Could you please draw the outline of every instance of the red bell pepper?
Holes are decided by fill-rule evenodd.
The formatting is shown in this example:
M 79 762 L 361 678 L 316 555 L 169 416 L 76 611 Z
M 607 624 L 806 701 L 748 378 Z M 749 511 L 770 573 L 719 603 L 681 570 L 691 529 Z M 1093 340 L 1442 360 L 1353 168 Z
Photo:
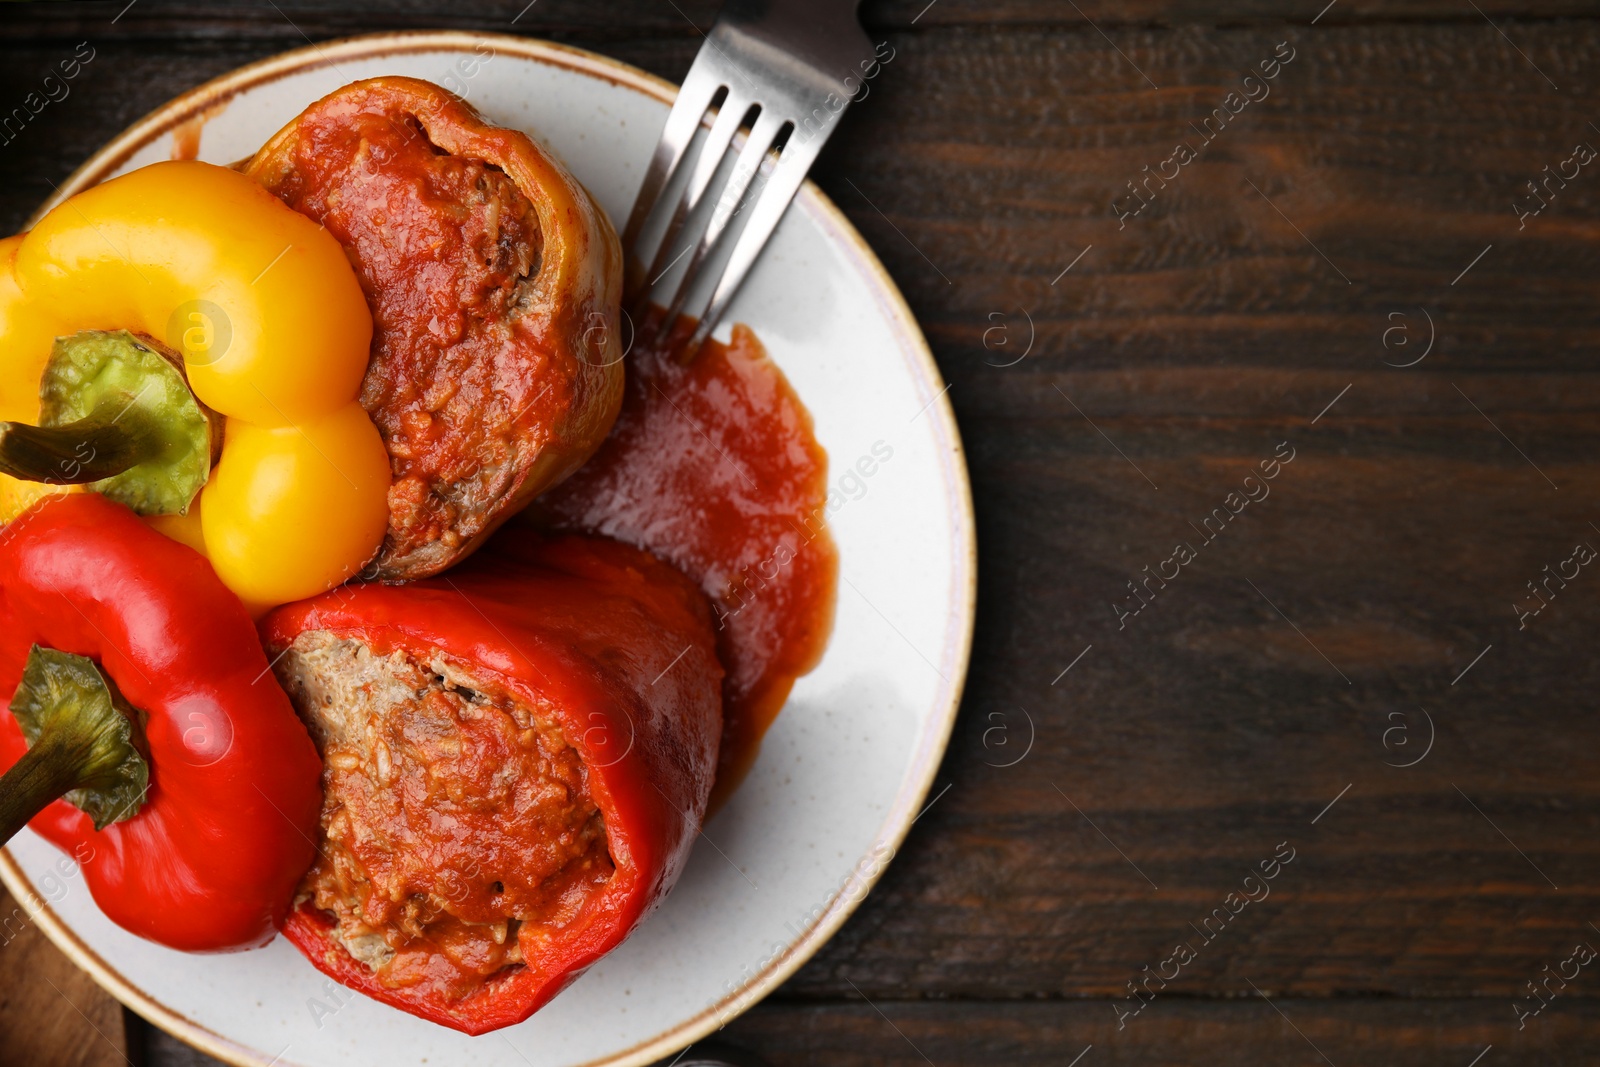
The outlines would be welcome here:
M 48 498 L 0 530 L 0 691 L 16 691 L 11 714 L 0 719 L 0 822 L 2 841 L 27 822 L 52 843 L 83 858 L 84 879 L 101 910 L 121 927 L 175 949 L 206 951 L 253 947 L 269 941 L 311 859 L 320 803 L 320 762 L 310 737 L 272 676 L 249 615 L 197 552 L 148 528 L 131 511 L 96 494 Z
M 325 848 L 285 926 L 285 934 L 325 973 L 368 996 L 453 1029 L 476 1035 L 524 1020 L 624 938 L 676 882 L 698 833 L 716 769 L 721 720 L 721 679 L 708 601 L 685 576 L 642 551 L 610 541 L 575 537 L 518 547 L 503 536 L 446 576 L 403 586 L 351 586 L 275 610 L 260 625 L 270 655 L 290 652 L 277 668 L 303 716 L 334 725 L 312 727 L 326 758 Z M 564 837 L 565 830 L 530 831 L 522 849 L 513 833 L 525 805 L 494 800 L 518 754 L 510 716 L 533 708 L 563 741 L 541 751 L 581 761 L 582 777 L 554 790 L 561 802 L 586 793 L 599 811 L 613 873 L 565 897 L 560 920 L 502 903 L 527 856 Z M 384 713 L 362 703 L 387 685 L 370 671 L 405 662 L 419 665 Z M 328 660 L 300 659 L 300 649 L 342 649 L 367 665 L 357 678 L 341 678 Z M 497 918 L 521 923 L 509 940 L 520 952 L 520 965 L 498 966 L 502 946 L 482 940 Z M 360 742 L 335 752 L 327 730 L 361 722 Z M 460 961 L 485 951 L 494 957 L 462 987 Z M 438 923 L 479 936 L 479 950 L 433 933 Z M 318 907 L 311 883 L 328 889 L 339 914 Z M 396 956 L 374 963 L 374 926 Z M 397 902 L 433 902 L 401 917 Z M 368 751 L 383 748 L 381 765 L 362 766 Z M 392 712 L 405 728 L 373 728 Z M 447 679 L 467 688 L 425 690 Z M 368 820 L 357 832 L 348 829 L 352 817 Z M 366 963 L 348 950 L 358 942 Z

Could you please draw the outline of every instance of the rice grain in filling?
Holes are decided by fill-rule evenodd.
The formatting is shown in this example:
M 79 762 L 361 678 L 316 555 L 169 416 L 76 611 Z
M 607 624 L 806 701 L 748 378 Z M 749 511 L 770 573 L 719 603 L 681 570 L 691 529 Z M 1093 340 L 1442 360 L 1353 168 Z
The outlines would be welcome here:
M 516 965 L 577 915 L 588 896 L 614 873 L 603 819 L 590 793 L 586 769 L 550 713 L 436 655 L 426 664 L 403 651 L 378 654 L 365 643 L 323 631 L 300 633 L 274 669 L 324 757 L 323 839 L 316 862 L 301 883 L 299 897 L 335 917 L 337 940 L 388 987 L 427 983 L 458 998 L 473 992 L 499 970 Z

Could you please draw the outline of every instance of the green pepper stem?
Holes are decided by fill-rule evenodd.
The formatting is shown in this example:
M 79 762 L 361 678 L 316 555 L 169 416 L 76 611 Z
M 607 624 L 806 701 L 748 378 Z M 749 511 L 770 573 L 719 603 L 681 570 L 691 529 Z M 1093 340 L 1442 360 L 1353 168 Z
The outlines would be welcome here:
M 12 768 L 0 777 L 0 845 L 7 841 L 50 803 L 84 784 L 85 772 L 95 761 L 96 739 L 90 730 L 54 729 L 42 736 Z
M 99 403 L 87 417 L 60 426 L 42 427 L 13 422 L 0 422 L 0 472 L 22 480 L 58 484 L 85 484 L 109 478 L 159 457 L 165 445 L 160 426 L 129 398 L 124 397 Z
M 9 708 L 31 747 L 0 779 L 0 844 L 4 843 L 54 800 L 64 797 L 91 817 L 97 830 L 137 814 L 145 800 L 149 783 L 148 766 L 140 750 L 144 738 L 139 713 L 128 705 L 113 682 L 89 658 L 34 645 Z

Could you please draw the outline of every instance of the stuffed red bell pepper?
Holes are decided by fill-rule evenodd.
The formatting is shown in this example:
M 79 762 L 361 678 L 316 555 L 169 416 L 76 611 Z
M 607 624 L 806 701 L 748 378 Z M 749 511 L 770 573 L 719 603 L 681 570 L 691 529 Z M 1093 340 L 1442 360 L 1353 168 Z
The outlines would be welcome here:
M 715 772 L 721 724 L 721 678 L 708 602 L 686 577 L 646 553 L 615 542 L 577 537 L 516 546 L 503 537 L 446 576 L 401 587 L 370 585 L 345 588 L 273 611 L 260 625 L 279 678 L 311 730 L 325 759 L 322 844 L 284 931 L 325 974 L 378 1000 L 460 1031 L 479 1034 L 524 1020 L 624 938 L 676 882 L 696 838 Z
M 56 845 L 83 858 L 83 878 L 107 917 L 136 934 L 178 949 L 201 951 L 252 947 L 269 941 L 310 861 L 321 800 L 319 756 L 305 728 L 273 679 L 250 617 L 200 554 L 144 525 L 130 510 L 95 494 L 47 498 L 0 530 L 0 687 L 15 694 L 0 728 L 0 841 L 27 823 Z

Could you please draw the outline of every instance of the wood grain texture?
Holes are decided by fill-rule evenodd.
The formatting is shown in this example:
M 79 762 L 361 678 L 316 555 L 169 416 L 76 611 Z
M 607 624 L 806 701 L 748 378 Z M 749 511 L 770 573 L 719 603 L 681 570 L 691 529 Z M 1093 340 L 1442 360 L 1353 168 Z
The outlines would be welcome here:
M 1112 994 L 1164 955 L 1280 840 L 1294 843 L 1302 863 L 1179 983 L 1191 995 L 1248 993 L 1247 977 L 1298 994 L 1511 995 L 1599 911 L 1590 701 L 1598 676 L 1582 645 L 1600 614 L 1581 578 L 1521 631 L 1511 603 L 1596 530 L 1593 235 L 1600 185 L 1575 182 L 1521 233 L 1510 203 L 1520 184 L 1587 138 L 1593 90 L 1576 88 L 1597 38 L 1552 25 L 1527 40 L 1566 92 L 1557 94 L 1511 47 L 1482 47 L 1473 28 L 1458 26 L 1176 33 L 1139 65 L 1162 89 L 1150 91 L 1115 50 L 1083 34 L 988 34 L 906 44 L 821 174 L 890 264 L 938 351 L 971 454 L 982 558 L 978 643 L 965 712 L 940 782 L 951 782 L 872 903 L 789 987 L 819 997 L 850 981 L 868 995 L 1016 997 Z M 1250 63 L 1290 37 L 1298 52 L 1263 102 L 1246 107 L 1140 215 L 1120 225 L 1108 207 L 1145 165 L 1165 158 Z M 1296 454 L 1268 489 L 1209 541 L 1195 530 L 1284 441 Z M 1151 582 L 1143 611 L 1126 584 L 1163 565 L 1180 541 L 1200 546 L 1175 580 Z M 1428 713 L 1439 735 L 1428 760 L 1402 770 L 1424 742 Z M 1314 827 L 1310 820 L 1348 784 L 1352 791 Z
M 129 1062 L 122 1008 L 53 946 L 29 918 L 30 910 L 0 889 L 0 1009 L 0 1061 L 8 1065 L 38 1064 L 42 1067 L 113 1067 Z M 64 879 L 61 892 L 84 892 L 80 883 Z
M 1268 991 L 1269 1000 L 1202 1002 L 1180 1000 L 1152 1005 L 1150 1013 L 1118 1031 L 1113 1015 L 1099 1003 L 935 1004 L 856 1003 L 837 1006 L 763 1003 L 717 1036 L 732 1045 L 758 1051 L 774 1067 L 928 1067 L 988 1067 L 1238 1067 L 1242 1064 L 1319 1065 L 1383 1064 L 1387 1067 L 1490 1067 L 1495 1063 L 1536 1063 L 1544 1067 L 1592 1065 L 1595 1022 L 1591 1004 L 1553 1005 L 1520 1034 L 1509 1034 L 1478 1001 L 1366 1002 L 1283 1000 Z
M 676 0 L 672 5 L 649 0 L 614 0 L 603 5 L 580 0 L 467 0 L 445 6 L 433 0 L 277 0 L 273 3 L 162 3 L 146 0 L 119 19 L 129 0 L 78 0 L 72 3 L 37 4 L 9 19 L 17 38 L 52 38 L 102 30 L 115 18 L 124 35 L 159 39 L 260 37 L 299 41 L 381 29 L 463 28 L 487 30 L 508 29 L 549 37 L 576 34 L 625 41 L 649 32 L 699 37 L 693 28 L 708 29 L 721 5 L 717 0 Z M 1527 22 L 1593 16 L 1593 7 L 1582 0 L 1480 0 L 1475 6 L 1444 0 L 1279 0 L 1125 0 L 1083 0 L 1075 5 L 1051 0 L 863 0 L 859 16 L 869 29 L 931 31 L 956 27 L 1024 26 L 1125 28 L 1269 24 L 1322 25 L 1430 20 L 1517 25 Z
M 1339 2 L 1310 27 L 1323 4 L 1133 2 L 867 3 L 866 20 L 896 53 L 842 127 L 815 175 L 886 261 L 930 337 L 968 446 L 980 528 L 980 622 L 966 701 L 931 807 L 872 897 L 808 967 L 727 1033 L 776 1063 L 1066 1064 L 1091 1042 L 1084 1064 L 1322 1063 L 1261 992 L 1337 1063 L 1466 1064 L 1492 1042 L 1494 1062 L 1590 1063 L 1597 978 L 1587 973 L 1520 1033 L 1510 1004 L 1580 940 L 1600 945 L 1600 785 L 1594 772 L 1600 576 L 1585 568 L 1532 617 L 1529 586 L 1600 535 L 1596 269 L 1600 256 L 1600 175 L 1591 164 L 1521 224 L 1512 203 L 1581 140 L 1600 147 L 1600 26 L 1579 3 L 1471 4 Z M 133 119 L 200 81 L 314 37 L 423 25 L 505 29 L 524 4 L 252 4 L 224 10 L 143 0 L 110 25 L 122 3 L 30 6 L 1 10 L 0 113 L 85 36 L 98 50 L 71 93 L 0 151 L 0 226 L 14 227 L 80 159 Z M 590 46 L 673 79 L 687 68 L 716 4 L 538 2 L 514 29 Z M 1296 57 L 1210 141 L 1195 129 L 1284 41 Z M 1122 1033 L 1113 1005 L 1182 941 L 1196 957 Z M 1225 902 L 1283 841 L 1296 851 L 1263 898 L 1232 915 Z M 1128 181 L 1143 182 L 1183 141 L 1197 152 L 1135 217 Z M 1294 456 L 1247 506 L 1234 497 L 1286 441 Z M 1160 568 L 1184 542 L 1195 558 L 1137 599 L 1126 584 Z

